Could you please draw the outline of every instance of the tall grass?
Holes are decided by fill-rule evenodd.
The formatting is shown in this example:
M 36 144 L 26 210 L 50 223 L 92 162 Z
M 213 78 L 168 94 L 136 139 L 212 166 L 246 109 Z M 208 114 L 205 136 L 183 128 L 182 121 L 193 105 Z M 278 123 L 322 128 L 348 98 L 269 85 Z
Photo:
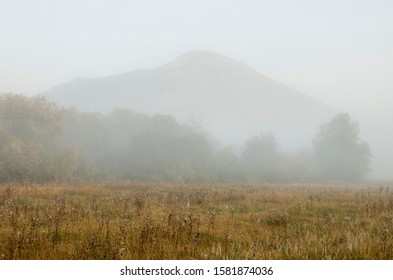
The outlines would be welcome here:
M 0 259 L 393 259 L 393 191 L 387 186 L 352 185 L 190 185 L 121 183 L 107 183 L 100 185 L 83 185 L 73 186 L 56 184 L 52 185 L 0 185 Z

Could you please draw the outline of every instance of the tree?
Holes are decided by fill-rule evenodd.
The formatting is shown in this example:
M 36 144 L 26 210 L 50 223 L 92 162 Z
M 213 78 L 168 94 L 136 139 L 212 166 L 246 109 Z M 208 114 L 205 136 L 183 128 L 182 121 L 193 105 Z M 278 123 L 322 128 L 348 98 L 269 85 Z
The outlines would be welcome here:
M 242 153 L 242 157 L 246 174 L 248 175 L 249 179 L 259 181 L 268 181 L 270 182 L 279 180 L 280 174 L 281 154 L 279 150 L 278 145 L 275 138 L 273 134 L 263 134 L 253 137 L 246 141 L 245 148 Z
M 358 123 L 352 120 L 349 114 L 342 113 L 333 118 L 330 122 L 321 125 L 320 129 L 314 140 L 316 166 L 321 179 L 348 181 L 357 181 L 362 179 L 366 173 L 370 171 L 370 162 L 371 152 L 368 144 L 360 139 L 359 134 L 359 128 Z
M 239 182 L 243 180 L 242 167 L 238 157 L 230 147 L 226 147 L 221 150 L 217 151 L 215 155 L 215 160 L 216 168 L 215 166 L 216 174 L 216 178 L 219 182 L 230 183 Z
M 59 108 L 42 97 L 34 97 L 30 98 L 20 95 L 15 95 L 8 94 L 4 95 L 0 95 L 0 182 L 8 182 L 12 181 L 16 182 L 31 181 L 40 183 L 50 181 L 63 180 L 72 176 L 74 172 L 77 160 L 77 155 L 72 148 L 62 145 L 60 140 L 62 135 L 63 121 L 63 111 Z
M 124 178 L 133 180 L 152 181 L 170 181 L 186 183 L 193 182 L 204 182 L 208 181 L 212 172 L 212 154 L 210 145 L 200 134 L 178 135 L 171 133 L 144 133 L 134 137 L 131 141 L 128 151 L 125 155 L 129 161 L 124 163 Z

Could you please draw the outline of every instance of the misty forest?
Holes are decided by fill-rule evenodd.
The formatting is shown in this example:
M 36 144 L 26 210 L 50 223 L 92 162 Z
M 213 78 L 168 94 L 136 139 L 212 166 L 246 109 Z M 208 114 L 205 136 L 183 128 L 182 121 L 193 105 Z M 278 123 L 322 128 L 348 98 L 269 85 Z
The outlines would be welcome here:
M 313 146 L 294 152 L 285 152 L 281 150 L 273 133 L 263 131 L 246 140 L 239 152 L 230 147 L 221 147 L 197 127 L 179 123 L 170 115 L 148 115 L 127 109 L 118 108 L 107 114 L 81 112 L 76 109 L 65 109 L 50 102 L 44 97 L 26 97 L 19 95 L 3 94 L 0 98 L 0 183 L 25 182 L 37 183 L 60 182 L 99 182 L 115 180 L 124 181 L 186 183 L 245 183 L 322 182 L 361 181 L 370 169 L 370 159 L 371 155 L 369 146 L 359 138 L 359 126 L 348 114 L 338 114 L 329 122 L 321 124 L 313 139 Z

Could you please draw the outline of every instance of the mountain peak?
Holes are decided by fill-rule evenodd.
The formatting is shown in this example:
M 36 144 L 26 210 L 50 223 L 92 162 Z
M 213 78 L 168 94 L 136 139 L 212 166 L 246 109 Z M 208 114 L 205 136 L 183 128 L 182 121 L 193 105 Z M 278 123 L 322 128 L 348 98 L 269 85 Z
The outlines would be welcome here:
M 171 64 L 178 66 L 193 65 L 193 64 L 200 65 L 209 66 L 220 65 L 226 67 L 229 65 L 240 65 L 244 66 L 244 64 L 223 55 L 209 51 L 199 50 L 194 50 L 185 53 L 176 58 Z
M 138 112 L 150 114 L 170 114 L 180 121 L 188 121 L 190 117 L 195 118 L 206 124 L 206 129 L 216 136 L 224 141 L 230 139 L 239 142 L 252 135 L 264 131 L 270 131 L 280 138 L 289 139 L 294 142 L 304 143 L 304 136 L 301 142 L 301 134 L 309 136 L 305 137 L 311 139 L 311 135 L 316 131 L 320 123 L 327 121 L 336 113 L 333 109 L 318 101 L 296 91 L 253 70 L 242 63 L 222 55 L 213 52 L 197 50 L 185 53 L 169 63 L 156 68 L 129 72 L 108 77 L 84 80 L 85 82 L 62 84 L 43 93 L 51 100 L 63 106 L 73 106 L 83 110 L 109 112 L 115 107 L 130 108 Z

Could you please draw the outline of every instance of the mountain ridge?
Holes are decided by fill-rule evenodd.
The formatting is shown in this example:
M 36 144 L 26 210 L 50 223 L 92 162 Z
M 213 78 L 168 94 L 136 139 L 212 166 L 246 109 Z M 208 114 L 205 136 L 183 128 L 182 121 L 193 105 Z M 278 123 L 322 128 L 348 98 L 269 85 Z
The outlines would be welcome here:
M 50 100 L 55 102 L 62 106 L 72 106 L 84 111 L 94 111 L 109 112 L 115 107 L 126 107 L 142 113 L 153 114 L 168 114 L 172 115 L 181 122 L 186 122 L 193 118 L 205 123 L 208 131 L 213 135 L 225 142 L 240 142 L 254 134 L 265 131 L 274 133 L 277 137 L 293 138 L 293 142 L 299 144 L 312 136 L 311 131 L 315 133 L 320 123 L 328 121 L 337 111 L 318 100 L 289 87 L 252 69 L 243 63 L 222 55 L 206 51 L 192 51 L 179 56 L 173 61 L 154 68 L 136 70 L 99 78 L 77 78 L 68 83 L 56 86 L 42 93 Z M 305 132 L 308 136 L 298 137 L 296 131 Z

